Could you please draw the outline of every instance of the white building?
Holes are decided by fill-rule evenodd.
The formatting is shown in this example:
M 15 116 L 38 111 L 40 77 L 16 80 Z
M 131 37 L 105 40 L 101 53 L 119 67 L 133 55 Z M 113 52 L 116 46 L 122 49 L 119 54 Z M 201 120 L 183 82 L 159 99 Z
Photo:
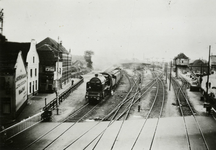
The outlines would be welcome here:
M 28 75 L 27 74 L 28 78 L 28 96 L 34 95 L 38 93 L 39 74 L 39 58 L 36 48 L 36 42 L 37 41 L 33 40 L 31 42 L 30 48 L 27 54 L 26 61 L 26 68 Z

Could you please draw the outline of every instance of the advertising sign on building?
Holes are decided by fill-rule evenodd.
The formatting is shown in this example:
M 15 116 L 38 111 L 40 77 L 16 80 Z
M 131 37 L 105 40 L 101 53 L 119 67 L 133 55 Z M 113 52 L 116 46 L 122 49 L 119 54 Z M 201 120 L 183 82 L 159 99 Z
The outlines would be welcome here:
M 55 70 L 54 66 L 46 66 L 45 69 L 45 71 L 50 72 L 54 72 Z
M 16 103 L 16 111 L 18 110 L 27 99 L 27 74 L 24 64 L 21 54 L 21 51 L 18 55 L 17 62 L 15 66 L 16 70 L 15 77 L 15 92 L 16 94 L 15 93 Z
M 62 62 L 56 62 L 56 71 L 54 73 L 54 80 L 62 78 Z
M 27 77 L 26 75 L 22 75 L 21 79 L 20 77 L 18 81 L 17 79 L 15 85 L 16 87 L 16 110 L 18 110 L 20 108 L 27 98 Z

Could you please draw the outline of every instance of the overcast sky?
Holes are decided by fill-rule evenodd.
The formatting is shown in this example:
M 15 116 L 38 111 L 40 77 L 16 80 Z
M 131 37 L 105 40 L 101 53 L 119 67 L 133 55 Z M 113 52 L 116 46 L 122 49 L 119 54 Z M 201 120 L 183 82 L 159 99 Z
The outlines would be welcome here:
M 141 60 L 148 58 L 159 60 L 173 58 L 182 52 L 191 59 L 208 58 L 209 45 L 211 45 L 211 52 L 216 55 L 216 0 L 127 0 L 0 0 L 0 8 L 4 8 L 4 29 L 3 33 L 9 41 L 28 42 L 34 39 L 38 42 L 48 37 L 58 41 L 58 36 L 67 50 L 71 48 L 72 54 L 83 55 L 85 50 L 90 50 L 95 51 L 94 60 L 101 56 L 106 56 L 108 60 L 114 61 L 127 58 L 128 59 L 137 58 Z

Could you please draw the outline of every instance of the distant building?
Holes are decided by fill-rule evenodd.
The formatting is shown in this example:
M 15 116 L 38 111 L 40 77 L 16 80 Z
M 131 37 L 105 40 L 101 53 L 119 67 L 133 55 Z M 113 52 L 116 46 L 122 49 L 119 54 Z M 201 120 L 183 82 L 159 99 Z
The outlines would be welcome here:
M 72 78 L 76 78 L 80 77 L 80 75 L 84 74 L 86 69 L 84 68 L 86 68 L 86 64 L 85 64 L 81 61 L 80 60 L 76 60 L 76 61 L 72 63 Z
M 39 61 L 38 56 L 36 51 L 35 42 L 33 39 L 31 43 L 25 43 L 9 42 L 7 41 L 1 42 L 0 57 L 0 87 L 1 85 L 0 92 L 0 111 L 1 109 L 0 115 L 3 116 L 10 117 L 14 118 L 20 112 L 27 102 L 29 96 L 33 94 L 38 92 L 38 88 L 36 84 L 38 81 L 38 71 Z
M 86 66 L 82 61 L 78 60 L 76 60 L 76 61 L 72 63 L 72 72 L 81 72 L 85 67 L 86 69 Z
M 184 53 L 180 53 L 179 55 L 178 53 L 178 57 L 177 55 L 173 60 L 173 65 L 178 66 L 188 66 L 189 64 L 189 59 Z
M 66 85 L 70 81 L 71 77 L 71 58 L 71 54 L 63 47 L 61 43 L 58 43 L 54 40 L 48 37 L 36 45 L 39 56 L 40 61 L 39 70 L 39 91 L 42 92 L 52 92 L 56 89 L 55 88 L 59 89 Z
M 193 72 L 203 74 L 203 73 L 207 73 L 208 71 L 208 66 L 207 61 L 201 59 L 197 59 L 197 60 L 192 61 L 189 65 L 190 68 Z
M 211 55 L 210 58 L 210 63 L 211 69 L 216 70 L 216 55 Z

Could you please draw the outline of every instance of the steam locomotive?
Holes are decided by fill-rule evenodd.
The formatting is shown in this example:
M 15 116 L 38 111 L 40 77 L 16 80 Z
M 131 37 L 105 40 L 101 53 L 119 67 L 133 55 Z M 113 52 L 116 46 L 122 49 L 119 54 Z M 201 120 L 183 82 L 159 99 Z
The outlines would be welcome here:
M 86 83 L 86 93 L 85 98 L 91 103 L 96 103 L 102 100 L 105 96 L 109 95 L 113 95 L 114 89 L 116 88 L 122 77 L 122 71 L 120 68 L 116 68 L 114 69 L 105 71 L 98 74 L 95 74 L 95 77 L 91 78 L 89 82 Z

